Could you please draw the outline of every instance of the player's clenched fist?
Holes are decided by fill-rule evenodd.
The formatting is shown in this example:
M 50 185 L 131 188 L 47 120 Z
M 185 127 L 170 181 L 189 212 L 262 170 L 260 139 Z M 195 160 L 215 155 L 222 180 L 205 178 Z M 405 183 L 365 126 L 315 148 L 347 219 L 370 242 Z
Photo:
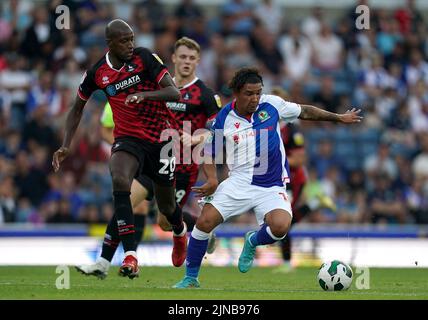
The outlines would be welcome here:
M 69 149 L 65 147 L 61 147 L 53 154 L 53 158 L 52 165 L 54 169 L 54 172 L 56 172 L 59 170 L 60 164 L 69 154 Z

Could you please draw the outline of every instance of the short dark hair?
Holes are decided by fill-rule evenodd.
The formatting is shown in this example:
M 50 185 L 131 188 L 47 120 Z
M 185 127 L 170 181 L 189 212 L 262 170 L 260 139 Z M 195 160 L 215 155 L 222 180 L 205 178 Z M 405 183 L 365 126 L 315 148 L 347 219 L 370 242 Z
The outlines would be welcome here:
M 258 69 L 254 68 L 242 68 L 237 71 L 236 72 L 233 77 L 229 83 L 229 88 L 234 92 L 239 92 L 246 83 L 250 83 L 254 84 L 257 83 L 261 83 L 263 86 L 263 81 L 262 77 L 259 72 Z

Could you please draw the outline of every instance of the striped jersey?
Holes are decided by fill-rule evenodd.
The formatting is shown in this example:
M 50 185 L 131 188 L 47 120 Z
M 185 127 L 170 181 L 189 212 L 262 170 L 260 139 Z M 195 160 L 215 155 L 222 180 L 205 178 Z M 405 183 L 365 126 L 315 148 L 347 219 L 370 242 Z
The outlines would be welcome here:
M 287 122 L 292 122 L 297 119 L 302 109 L 299 104 L 288 102 L 277 96 L 263 94 L 260 99 L 257 109 L 251 116 L 245 117 L 239 114 L 235 108 L 235 101 L 231 102 L 219 111 L 212 126 L 212 136 L 207 142 L 205 152 L 213 157 L 217 163 L 222 163 L 224 148 L 226 153 L 226 161 L 230 170 L 229 175 L 245 183 L 263 187 L 282 186 L 289 181 L 289 169 L 280 129 L 279 120 L 282 119 Z

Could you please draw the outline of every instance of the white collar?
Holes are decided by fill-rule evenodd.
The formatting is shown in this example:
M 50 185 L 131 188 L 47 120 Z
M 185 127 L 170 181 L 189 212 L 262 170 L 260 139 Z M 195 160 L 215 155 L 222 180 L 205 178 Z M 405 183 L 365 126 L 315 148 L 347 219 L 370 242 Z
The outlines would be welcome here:
M 197 81 L 200 79 L 197 77 L 195 77 L 192 81 L 182 87 L 178 88 L 180 89 L 184 89 L 192 85 Z M 173 80 L 175 84 L 175 77 L 173 77 Z
M 109 58 L 109 52 L 107 52 L 105 56 L 106 57 L 106 61 L 109 67 L 114 70 L 118 72 L 120 72 L 125 65 L 124 63 L 120 69 L 115 69 L 112 64 Z

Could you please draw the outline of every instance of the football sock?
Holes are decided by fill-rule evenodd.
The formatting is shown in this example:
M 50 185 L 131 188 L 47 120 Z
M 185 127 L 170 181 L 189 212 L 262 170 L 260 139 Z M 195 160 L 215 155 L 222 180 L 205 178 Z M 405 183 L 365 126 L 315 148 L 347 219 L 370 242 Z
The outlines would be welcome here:
M 291 259 L 291 238 L 288 236 L 285 237 L 285 238 L 280 241 L 281 250 L 282 256 L 284 261 L 290 261 Z
M 302 217 L 304 217 L 310 213 L 312 211 L 310 207 L 306 204 L 303 205 L 296 210 L 301 214 Z M 294 219 L 293 220 L 294 222 Z
M 196 218 L 191 214 L 189 212 L 183 211 L 183 219 L 187 226 L 187 231 L 191 233 L 196 223 Z
M 120 238 L 118 233 L 116 216 L 114 214 L 112 218 L 111 218 L 106 230 L 102 247 L 101 257 L 111 262 L 112 259 L 120 242 Z
M 275 242 L 284 238 L 285 237 L 280 237 L 280 238 L 273 235 L 271 231 L 269 226 L 267 224 L 263 224 L 260 230 L 254 234 L 249 238 L 250 242 L 253 246 L 264 245 L 275 243 Z
M 186 276 L 197 278 L 198 276 L 202 261 L 207 249 L 208 243 L 209 234 L 199 230 L 195 227 L 192 232 L 190 237 L 187 251 L 186 264 Z
M 135 250 L 135 234 L 134 219 L 130 197 L 130 192 L 126 191 L 114 191 L 113 194 L 114 209 L 117 220 L 118 233 L 124 249 L 124 252 L 133 251 Z
M 173 231 L 175 235 L 178 235 L 182 233 L 184 228 L 183 219 L 183 214 L 181 209 L 179 205 L 176 202 L 176 207 L 174 213 L 170 216 L 166 216 L 168 220 L 172 227 Z
M 135 250 L 136 252 L 137 248 L 143 237 L 146 219 L 146 215 L 136 214 L 134 214 L 135 232 Z

